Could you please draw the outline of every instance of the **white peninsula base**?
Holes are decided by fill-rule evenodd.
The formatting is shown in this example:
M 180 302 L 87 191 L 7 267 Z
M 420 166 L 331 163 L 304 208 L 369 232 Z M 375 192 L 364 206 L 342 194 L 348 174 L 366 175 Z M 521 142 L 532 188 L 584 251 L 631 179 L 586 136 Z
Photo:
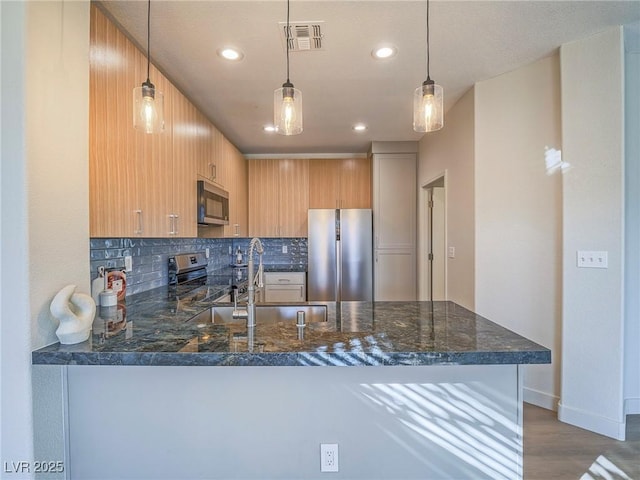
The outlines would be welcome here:
M 339 479 L 503 479 L 522 479 L 522 368 L 517 365 L 493 365 L 389 367 L 295 367 L 71 366 L 37 366 L 33 368 L 61 369 L 68 388 L 67 476 L 73 479 L 296 479 L 334 478 Z M 323 442 L 339 444 L 338 473 L 320 473 L 320 446 Z

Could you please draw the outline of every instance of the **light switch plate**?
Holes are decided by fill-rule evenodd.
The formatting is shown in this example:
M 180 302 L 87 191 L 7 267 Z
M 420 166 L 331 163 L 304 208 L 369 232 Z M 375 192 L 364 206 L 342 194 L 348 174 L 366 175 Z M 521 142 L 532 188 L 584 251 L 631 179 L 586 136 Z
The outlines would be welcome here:
M 577 267 L 582 268 L 601 268 L 605 269 L 608 268 L 608 251 L 577 251 Z

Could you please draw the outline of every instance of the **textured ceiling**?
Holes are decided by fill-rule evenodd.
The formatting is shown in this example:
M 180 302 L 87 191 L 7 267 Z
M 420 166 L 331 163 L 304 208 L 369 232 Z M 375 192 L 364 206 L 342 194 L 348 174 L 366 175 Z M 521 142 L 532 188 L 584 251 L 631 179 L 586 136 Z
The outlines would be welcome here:
M 162 1 L 151 3 L 151 56 L 153 61 L 244 154 L 288 153 L 365 153 L 372 140 L 419 140 L 422 136 L 412 131 L 412 91 L 426 79 L 426 1 L 317 1 L 291 0 L 291 21 L 325 21 L 323 50 L 291 53 L 291 81 L 304 95 L 304 131 L 301 135 L 286 137 L 263 132 L 263 126 L 273 121 L 273 91 L 286 80 L 285 54 L 277 23 L 286 20 L 286 1 Z M 611 27 L 640 21 L 640 1 L 435 1 L 430 3 L 431 77 L 445 89 L 445 109 L 450 108 L 474 83 L 494 77 L 551 54 L 562 44 L 588 36 Z M 101 3 L 102 8 L 140 45 L 146 46 L 146 1 L 108 1 Z M 397 46 L 398 55 L 388 60 L 373 60 L 371 50 L 382 42 Z M 235 64 L 221 59 L 215 52 L 223 46 L 235 46 L 244 52 L 243 60 Z M 364 122 L 369 128 L 363 133 L 355 133 L 351 127 L 355 122 Z

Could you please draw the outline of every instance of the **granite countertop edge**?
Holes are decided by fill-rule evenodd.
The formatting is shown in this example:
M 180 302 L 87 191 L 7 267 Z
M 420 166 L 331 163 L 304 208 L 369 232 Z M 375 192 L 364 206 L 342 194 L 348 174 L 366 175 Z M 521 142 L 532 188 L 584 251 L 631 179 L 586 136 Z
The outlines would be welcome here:
M 265 366 L 270 367 L 285 366 L 349 367 L 368 366 L 422 366 L 445 365 L 499 365 L 551 363 L 551 354 L 548 349 L 537 351 L 492 352 L 412 352 L 386 353 L 378 355 L 362 352 L 205 352 L 186 353 L 182 352 L 44 352 L 36 351 L 32 353 L 32 363 L 40 365 L 61 365 L 162 366 Z

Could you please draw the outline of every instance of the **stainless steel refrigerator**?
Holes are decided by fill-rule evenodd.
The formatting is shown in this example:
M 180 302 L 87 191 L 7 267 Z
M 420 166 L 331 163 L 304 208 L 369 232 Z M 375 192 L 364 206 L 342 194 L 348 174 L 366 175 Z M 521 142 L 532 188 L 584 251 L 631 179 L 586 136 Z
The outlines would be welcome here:
M 308 301 L 373 301 L 373 256 L 372 233 L 372 211 L 368 209 L 309 209 L 308 214 Z

